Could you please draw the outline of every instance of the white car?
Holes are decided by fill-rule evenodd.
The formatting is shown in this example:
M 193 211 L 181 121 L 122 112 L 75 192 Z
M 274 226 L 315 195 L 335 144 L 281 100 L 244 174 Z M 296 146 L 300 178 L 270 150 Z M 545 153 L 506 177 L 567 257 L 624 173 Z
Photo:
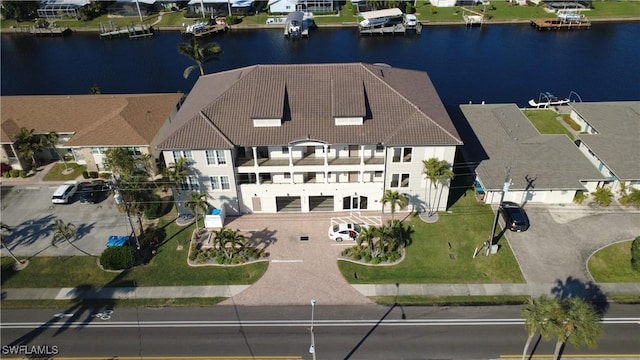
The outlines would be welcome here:
M 341 223 L 330 226 L 328 233 L 329 238 L 337 242 L 341 242 L 344 240 L 355 240 L 362 231 L 363 228 L 364 227 L 358 224 L 346 223 Z
M 53 194 L 52 199 L 52 203 L 57 204 L 66 204 L 70 202 L 73 196 L 76 192 L 80 182 L 71 180 L 66 182 L 62 185 L 57 188 Z

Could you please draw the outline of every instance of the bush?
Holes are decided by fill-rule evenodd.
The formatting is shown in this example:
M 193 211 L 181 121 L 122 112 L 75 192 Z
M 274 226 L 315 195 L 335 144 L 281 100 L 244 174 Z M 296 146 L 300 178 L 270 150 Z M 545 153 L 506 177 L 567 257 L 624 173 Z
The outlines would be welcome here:
M 20 173 L 20 170 L 16 169 L 13 169 L 9 171 L 11 177 L 14 178 L 19 177 Z
M 572 129 L 576 131 L 580 131 L 581 130 L 581 126 L 578 124 L 572 119 L 571 119 L 570 115 L 563 115 L 563 121 L 571 127 Z
M 228 25 L 234 25 L 238 23 L 239 21 L 239 20 L 238 16 L 234 15 L 230 15 L 226 17 L 225 20 Z
M 153 194 L 152 193 L 148 200 L 149 201 L 144 210 L 144 214 L 146 218 L 151 220 L 156 218 L 160 216 L 160 212 L 162 207 L 162 202 L 160 196 Z
M 28 177 L 27 176 L 27 172 L 24 170 L 20 170 L 19 173 L 19 177 L 24 178 Z
M 100 174 L 96 171 L 92 171 L 88 172 L 89 177 L 93 179 L 97 179 L 99 175 Z
M 133 249 L 129 246 L 120 246 L 116 247 L 109 247 L 105 249 L 101 255 L 100 259 L 100 263 L 105 269 L 114 270 L 119 270 L 131 268 L 133 266 L 135 258 Z
M 632 241 L 631 250 L 631 265 L 633 270 L 639 272 L 640 272 L 640 236 L 638 236 Z
M 82 176 L 84 179 L 88 179 L 90 177 L 88 171 L 87 172 L 86 170 L 82 172 Z
M 587 197 L 584 192 L 585 191 L 577 191 L 574 197 L 573 202 L 577 204 L 582 204 L 586 198 Z
M 1 175 L 6 178 L 10 178 L 11 176 L 10 172 L 5 172 Z
M 590 193 L 594 196 L 594 201 L 602 206 L 609 206 L 612 200 L 613 195 L 612 194 L 611 190 L 608 188 L 601 187 L 596 190 L 597 191 Z
M 623 205 L 628 206 L 626 205 L 631 205 L 635 207 L 640 207 L 640 190 L 633 188 L 632 188 L 630 193 L 626 193 L 622 196 L 620 198 L 620 203 Z

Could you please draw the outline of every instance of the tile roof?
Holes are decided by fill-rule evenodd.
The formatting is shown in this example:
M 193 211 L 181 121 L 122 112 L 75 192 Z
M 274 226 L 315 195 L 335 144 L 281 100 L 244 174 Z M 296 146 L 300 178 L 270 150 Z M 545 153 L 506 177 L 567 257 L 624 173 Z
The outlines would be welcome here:
M 506 168 L 511 166 L 512 190 L 525 190 L 528 184 L 527 178 L 534 178 L 535 190 L 583 190 L 580 180 L 605 180 L 603 176 L 566 135 L 541 135 L 515 104 L 490 104 L 486 105 L 461 105 L 460 107 L 482 148 L 468 152 L 467 162 L 480 162 L 475 171 L 484 187 L 490 190 L 502 189 L 506 174 Z
M 183 94 L 170 94 L 83 95 L 61 96 L 1 96 L 0 103 L 2 108 L 1 119 L 1 142 L 13 142 L 13 136 L 20 127 L 35 129 L 35 133 L 47 133 L 53 131 L 60 133 L 74 133 L 65 146 L 129 146 L 150 145 L 157 133 L 176 107 Z
M 571 107 L 587 122 L 596 130 L 598 134 L 581 134 L 577 136 L 620 180 L 640 180 L 640 101 L 631 101 L 628 102 L 571 103 Z
M 460 138 L 427 74 L 423 72 L 359 63 L 345 64 L 257 65 L 200 77 L 172 122 L 168 135 L 157 146 L 162 149 L 229 148 L 233 146 L 252 146 L 285 145 L 298 140 L 311 138 L 333 144 L 440 145 L 461 145 Z M 333 119 L 337 116 L 364 116 L 364 125 L 336 126 Z M 280 127 L 253 127 L 253 119 L 282 119 Z

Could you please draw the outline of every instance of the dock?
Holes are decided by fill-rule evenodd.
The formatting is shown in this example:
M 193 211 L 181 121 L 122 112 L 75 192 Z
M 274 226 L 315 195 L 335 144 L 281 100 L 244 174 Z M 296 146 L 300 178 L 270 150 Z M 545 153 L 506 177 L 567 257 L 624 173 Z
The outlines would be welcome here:
M 73 31 L 72 29 L 68 28 L 48 27 L 44 28 L 29 26 L 24 26 L 15 28 L 15 32 L 22 35 L 41 36 L 63 36 L 70 35 Z
M 130 38 L 148 37 L 153 35 L 153 28 L 149 25 L 144 24 L 136 25 L 132 24 L 123 29 L 111 21 L 106 22 L 100 22 L 100 38 L 108 38 L 126 36 Z
M 591 25 L 591 22 L 585 19 L 580 20 L 576 21 L 568 21 L 557 18 L 535 18 L 531 20 L 531 26 L 535 27 L 536 29 L 541 31 L 552 30 L 574 30 L 589 29 Z
M 214 24 L 216 25 L 212 25 L 208 26 L 203 30 L 193 34 L 196 37 L 202 37 L 227 31 L 229 27 L 225 24 Z

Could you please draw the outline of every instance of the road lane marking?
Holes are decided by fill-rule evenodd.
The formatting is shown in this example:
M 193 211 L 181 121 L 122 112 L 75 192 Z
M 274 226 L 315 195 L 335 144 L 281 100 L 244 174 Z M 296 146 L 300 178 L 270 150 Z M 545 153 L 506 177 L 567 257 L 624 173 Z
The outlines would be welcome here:
M 280 260 L 274 259 L 276 260 L 271 260 L 271 263 L 302 263 L 303 261 L 304 260 L 298 259 L 288 260 L 284 259 Z

